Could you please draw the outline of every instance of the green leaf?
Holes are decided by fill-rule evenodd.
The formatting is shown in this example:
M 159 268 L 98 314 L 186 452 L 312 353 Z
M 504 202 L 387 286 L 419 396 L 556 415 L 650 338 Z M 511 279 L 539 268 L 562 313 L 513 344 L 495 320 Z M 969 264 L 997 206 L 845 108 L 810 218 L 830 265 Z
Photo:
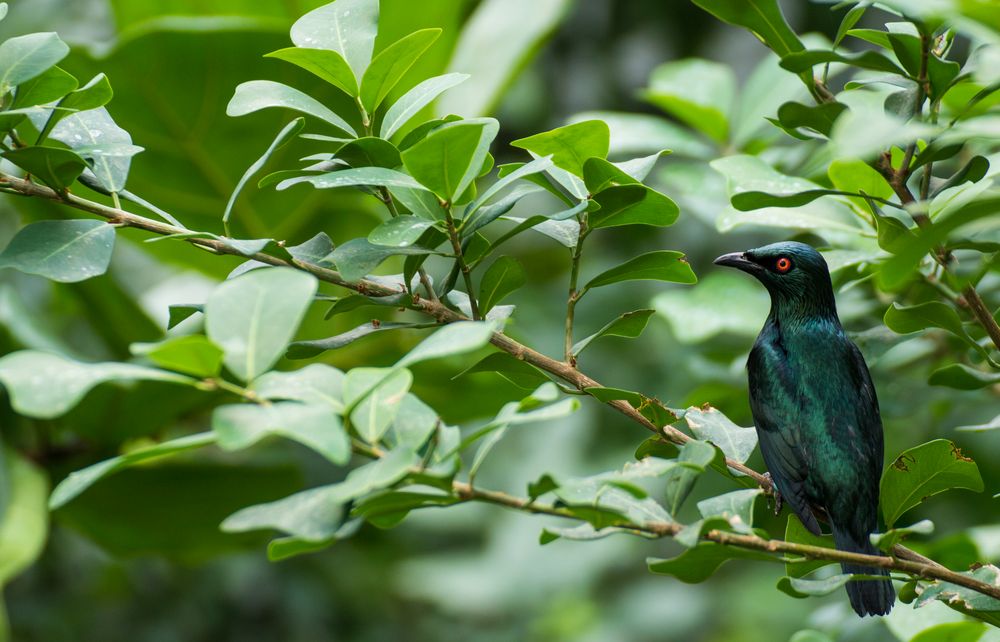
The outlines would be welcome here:
M 275 152 L 296 136 L 304 128 L 305 120 L 300 117 L 291 121 L 278 133 L 267 149 L 246 171 L 238 181 L 227 203 L 222 217 L 223 223 L 228 223 L 234 206 L 239 195 L 251 177 L 262 169 Z
M 341 54 L 336 51 L 325 49 L 294 47 L 289 47 L 265 54 L 265 57 L 275 58 L 286 61 L 303 69 L 342 90 L 350 96 L 355 97 L 359 94 L 358 83 L 350 66 Z
M 223 283 L 215 289 L 205 305 L 206 333 L 213 342 L 224 350 L 226 368 L 243 381 L 251 381 L 271 368 L 285 351 L 310 303 L 317 287 L 317 281 L 312 275 L 288 268 L 279 267 L 255 270 Z
M 260 399 L 273 400 L 289 400 L 309 404 L 326 404 L 339 414 L 344 410 L 343 395 L 344 373 L 329 365 L 316 363 L 308 365 L 297 370 L 285 372 L 277 371 L 268 372 L 256 379 L 250 388 Z
M 66 190 L 88 166 L 85 160 L 75 152 L 62 148 L 43 146 L 30 146 L 6 151 L 0 155 L 32 175 L 40 179 L 49 186 L 58 191 Z
M 986 372 L 972 368 L 964 364 L 951 364 L 931 372 L 928 383 L 932 385 L 943 386 L 963 390 L 976 390 L 1000 383 L 1000 373 Z
M 275 107 L 289 109 L 311 116 L 327 123 L 353 137 L 358 137 L 354 128 L 338 115 L 313 98 L 298 90 L 278 82 L 263 80 L 255 80 L 242 83 L 236 87 L 235 92 L 226 109 L 226 114 L 235 117 L 246 115 L 264 109 Z
M 697 279 L 684 257 L 683 253 L 672 251 L 656 251 L 641 255 L 618 266 L 602 273 L 588 282 L 584 289 L 589 289 L 632 280 L 654 280 L 690 284 L 696 283 Z
M 650 86 L 642 92 L 645 99 L 690 126 L 701 131 L 719 143 L 725 142 L 729 136 L 729 120 L 735 95 L 736 81 L 733 72 L 727 65 L 700 59 L 688 59 L 665 63 L 654 69 L 650 78 Z
M 69 48 L 56 33 L 48 32 L 44 33 L 35 33 L 9 38 L 0 45 L 0 93 L 6 94 L 12 88 L 38 76 L 55 65 L 69 53 Z
M 453 202 L 465 192 L 479 174 L 491 143 L 497 134 L 499 126 L 495 119 L 473 119 L 446 124 L 434 130 L 425 138 L 402 153 L 402 160 L 408 172 L 418 181 L 445 201 Z
M 777 557 L 758 551 L 721 545 L 713 542 L 700 542 L 695 547 L 689 548 L 677 557 L 669 559 L 647 558 L 647 564 L 651 573 L 670 575 L 686 583 L 700 583 L 711 577 L 720 566 L 731 559 L 746 559 L 766 561 L 778 561 Z
M 796 515 L 792 514 L 787 518 L 784 539 L 789 542 L 825 548 L 834 548 L 835 546 L 832 535 L 826 535 L 818 536 L 807 530 Z M 785 574 L 792 577 L 803 577 L 822 567 L 834 563 L 828 560 L 815 559 L 790 553 L 785 556 Z
M 26 273 L 39 275 L 54 281 L 69 283 L 82 281 L 105 273 L 109 265 L 115 240 L 114 227 L 102 221 L 94 220 L 67 220 L 63 221 L 42 221 L 30 224 L 19 231 L 0 254 L 0 267 L 10 267 Z
M 409 34 L 391 45 L 374 58 L 364 75 L 361 83 L 360 98 L 363 106 L 370 113 L 374 112 L 388 94 L 393 89 L 421 55 L 426 51 L 441 34 L 441 29 L 423 29 Z
M 372 230 L 367 238 L 371 244 L 392 247 L 406 247 L 412 245 L 418 241 L 427 229 L 434 226 L 434 222 L 417 216 L 398 216 L 383 223 Z
M 436 431 L 441 422 L 436 412 L 413 394 L 407 393 L 400 404 L 391 429 L 391 440 L 394 448 L 404 448 L 416 451 L 422 448 Z
M 292 359 L 305 359 L 314 357 L 327 351 L 340 348 L 371 334 L 383 331 L 412 328 L 422 328 L 431 327 L 437 324 L 385 322 L 375 320 L 368 322 L 343 333 L 324 339 L 293 342 L 289 347 L 285 357 Z
M 460 321 L 446 325 L 425 339 L 395 364 L 396 368 L 407 367 L 419 362 L 462 354 L 475 351 L 487 345 L 492 337 L 494 330 L 491 323 L 475 321 Z
M 291 401 L 278 401 L 267 405 L 247 404 L 233 404 L 216 407 L 212 415 L 212 429 L 221 448 L 232 451 L 245 449 L 268 436 L 279 436 L 299 442 L 325 457 L 334 464 L 343 465 L 349 460 L 351 451 L 349 439 L 339 417 L 328 404 L 308 404 Z
M 58 67 L 51 67 L 46 71 L 32 79 L 19 84 L 11 108 L 16 109 L 47 104 L 58 100 L 78 87 L 78 82 L 75 77 Z
M 122 469 L 145 462 L 204 447 L 215 443 L 217 437 L 212 433 L 207 432 L 187 436 L 134 450 L 120 456 L 109 459 L 72 473 L 55 488 L 49 500 L 49 508 L 54 511 L 69 502 L 100 480 Z
M 583 167 L 586 160 L 591 157 L 607 158 L 610 141 L 610 132 L 607 124 L 599 120 L 591 120 L 579 122 L 511 142 L 512 146 L 528 150 L 538 156 L 551 156 L 553 164 L 581 178 L 584 176 Z
M 448 506 L 456 503 L 461 500 L 453 495 L 393 491 L 389 491 L 368 498 L 362 501 L 353 508 L 351 515 L 362 518 L 380 528 L 390 528 L 401 522 L 411 510 L 434 506 Z
M 421 184 L 406 174 L 394 170 L 378 167 L 362 167 L 341 170 L 317 175 L 296 177 L 283 180 L 277 185 L 277 190 L 281 191 L 299 183 L 308 183 L 317 189 L 331 189 L 345 187 L 376 186 L 381 187 L 400 187 L 414 189 L 425 189 Z
M 199 304 L 174 304 L 169 306 L 169 313 L 167 329 L 171 329 L 190 317 L 195 314 L 203 312 L 203 305 Z
M 880 484 L 881 508 L 887 527 L 892 528 L 900 516 L 929 497 L 952 488 L 963 488 L 982 493 L 983 485 L 978 468 L 973 460 L 963 455 L 956 445 L 947 439 L 938 439 L 904 451 L 884 471 Z
M 628 338 L 636 338 L 641 335 L 647 324 L 650 317 L 656 310 L 644 309 L 625 313 L 610 322 L 595 333 L 576 343 L 572 348 L 572 355 L 577 356 L 595 340 L 605 336 L 616 336 Z
M 343 277 L 349 281 L 356 281 L 361 279 L 389 257 L 396 255 L 421 255 L 430 254 L 434 251 L 415 246 L 397 247 L 374 245 L 366 239 L 352 239 L 336 248 L 332 256 L 334 262 Z
M 387 110 L 380 127 L 380 138 L 389 139 L 424 108 L 445 91 L 463 82 L 469 78 L 469 74 L 457 73 L 449 73 L 422 81 L 404 94 Z
M 679 208 L 672 200 L 659 192 L 641 184 L 609 186 L 593 196 L 593 201 L 600 205 L 600 209 L 590 214 L 588 223 L 593 229 L 637 224 L 657 226 L 669 226 L 675 222 L 679 214 Z
M 44 472 L 27 459 L 6 448 L 2 452 L 3 462 L 0 468 L 5 477 L 6 504 L 0 523 L 0 586 L 3 586 L 34 563 L 42 553 L 48 533 L 48 511 L 46 503 L 48 492 L 48 479 Z
M 783 57 L 795 51 L 801 51 L 804 47 L 796 35 L 787 24 L 776 0 L 694 0 L 695 4 L 725 22 L 746 28 L 753 33 L 779 56 Z
M 357 78 L 362 77 L 371 60 L 378 28 L 379 8 L 379 0 L 337 0 L 306 13 L 291 26 L 291 40 L 297 47 L 327 49 L 337 52 L 347 61 Z
M 132 344 L 131 351 L 138 356 L 143 356 L 162 368 L 201 378 L 216 376 L 221 370 L 223 355 L 222 349 L 200 334 L 170 338 L 160 343 Z
M 479 305 L 481 314 L 485 314 L 512 293 L 527 283 L 527 276 L 519 261 L 510 256 L 501 256 L 492 263 L 481 278 L 479 293 Z
M 390 487 L 405 477 L 413 466 L 420 462 L 417 453 L 403 449 L 397 449 L 388 453 L 384 458 L 371 462 L 351 471 L 343 482 L 315 488 L 298 493 L 274 502 L 252 506 L 239 511 L 228 517 L 221 525 L 222 530 L 228 532 L 241 532 L 263 529 L 276 529 L 310 542 L 321 542 L 334 536 L 342 524 L 346 515 L 345 504 L 377 490 Z
M 516 181 L 548 170 L 553 165 L 551 158 L 546 156 L 532 161 L 523 165 L 504 175 L 486 189 L 468 207 L 465 213 L 466 222 L 463 226 L 463 232 L 467 229 L 477 229 L 486 223 L 480 221 L 473 216 L 489 199 Z M 534 192 L 534 190 L 525 190 L 524 193 L 518 194 L 509 207 L 501 207 L 496 209 L 503 210 L 493 215 L 483 215 L 478 218 L 489 222 L 509 210 L 520 197 Z
M 534 390 L 549 379 L 544 373 L 534 366 L 503 352 L 498 352 L 489 355 L 460 373 L 455 378 L 470 374 L 488 372 L 496 373 L 522 389 Z
M 736 490 L 697 502 L 698 511 L 705 520 L 715 517 L 721 517 L 728 522 L 731 527 L 738 532 L 748 532 L 753 524 L 753 514 L 755 502 L 764 492 L 761 488 Z
M 347 143 L 337 151 L 336 158 L 355 168 L 364 167 L 380 167 L 390 169 L 398 167 L 401 163 L 401 159 L 399 151 L 393 144 L 383 139 L 374 137 L 363 137 Z
M 962 612 L 997 625 L 996 612 L 1000 610 L 1000 600 L 983 594 L 968 588 L 947 582 L 937 581 L 924 587 L 915 604 L 915 608 L 919 608 L 934 600 L 940 600 Z M 1000 569 L 991 564 L 987 564 L 962 574 L 980 581 L 989 585 L 996 586 L 1000 581 Z M 987 614 L 979 612 L 989 612 L 993 619 L 987 619 L 982 616 Z
M 780 64 L 785 69 L 796 73 L 809 72 L 815 65 L 831 63 L 842 63 L 869 70 L 880 71 L 906 76 L 906 72 L 881 53 L 874 51 L 867 51 L 856 54 L 843 54 L 832 51 L 811 50 L 807 51 L 801 51 L 782 56 Z
M 667 473 L 665 477 L 665 491 L 666 507 L 670 514 L 676 515 L 693 488 L 697 479 L 715 459 L 719 451 L 708 442 L 697 440 L 691 440 L 680 447 L 677 461 L 682 465 Z
M 651 303 L 657 312 L 665 318 L 677 340 L 688 345 L 697 345 L 719 335 L 729 334 L 751 340 L 757 335 L 768 312 L 770 303 L 767 292 L 741 275 L 730 272 L 715 271 L 708 275 L 693 288 L 667 290 L 656 295 Z M 740 310 L 740 314 L 733 314 L 732 310 Z
M 683 417 L 693 433 L 698 439 L 711 442 L 718 446 L 728 458 L 744 463 L 749 458 L 757 444 L 757 437 L 755 429 L 738 426 L 730 420 L 724 414 L 714 407 L 703 408 L 697 407 L 689 407 Z
M 929 535 L 933 533 L 934 529 L 934 524 L 929 520 L 922 520 L 908 527 L 890 529 L 884 533 L 872 533 L 870 536 L 871 543 L 882 551 L 891 553 L 894 546 L 911 534 Z
M 844 574 L 839 574 L 821 579 L 808 579 L 796 577 L 786 577 L 780 578 L 777 584 L 777 588 L 784 593 L 795 598 L 803 598 L 827 595 L 842 588 L 850 580 L 863 581 L 873 581 L 884 580 L 884 576 L 876 576 Z
M 367 392 L 350 413 L 351 424 L 360 437 L 369 444 L 377 444 L 393 423 L 413 381 L 413 376 L 408 369 L 395 369 Z M 368 385 L 367 372 L 365 381 L 360 385 L 356 383 L 357 377 L 352 369 L 348 374 L 345 383 L 345 389 L 349 395 L 353 396 L 356 388 L 364 387 Z
M 811 129 L 825 136 L 829 136 L 835 121 L 847 107 L 841 103 L 835 102 L 823 103 L 819 105 L 805 105 L 794 102 L 785 102 L 778 110 L 777 115 L 779 123 L 787 130 L 796 130 L 803 127 Z
M 940 328 L 948 331 L 960 338 L 975 349 L 979 349 L 979 346 L 966 331 L 960 318 L 953 307 L 938 301 L 930 301 L 912 306 L 901 306 L 897 303 L 893 303 L 887 310 L 884 316 L 884 324 L 897 334 L 907 334 L 920 331 L 929 328 Z
M 574 3 L 570 0 L 551 0 L 541 3 L 531 0 L 485 0 L 476 4 L 475 9 L 464 23 L 447 70 L 468 72 L 472 80 L 457 91 L 449 93 L 436 107 L 437 115 L 457 113 L 469 116 L 483 116 L 491 114 L 517 76 L 537 53 L 546 39 L 555 32 L 559 24 L 569 13 Z
M 888 200 L 893 198 L 895 192 L 884 177 L 868 164 L 858 159 L 839 159 L 830 163 L 827 171 L 830 179 L 836 188 L 847 192 L 862 193 L 870 197 Z M 866 203 L 861 199 L 853 199 L 860 207 Z
M 74 113 L 95 109 L 105 105 L 113 98 L 113 90 L 105 74 L 101 73 L 94 77 L 84 86 L 64 96 L 58 103 L 57 108 L 52 111 L 46 123 L 39 134 L 36 144 L 39 144 L 46 139 L 58 122 Z

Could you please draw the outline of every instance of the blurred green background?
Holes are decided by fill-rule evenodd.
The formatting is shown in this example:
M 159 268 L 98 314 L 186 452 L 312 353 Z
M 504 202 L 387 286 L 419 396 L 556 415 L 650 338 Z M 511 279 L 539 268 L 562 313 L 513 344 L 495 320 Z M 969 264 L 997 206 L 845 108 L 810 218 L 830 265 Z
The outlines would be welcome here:
M 891 635 L 884 621 L 854 619 L 840 591 L 822 600 L 796 601 L 775 590 L 781 567 L 733 562 L 704 585 L 687 585 L 646 572 L 645 557 L 676 554 L 676 543 L 628 538 L 537 545 L 545 520 L 482 506 L 416 512 L 394 531 L 369 528 L 320 554 L 271 564 L 264 553 L 264 538 L 220 534 L 216 525 L 235 509 L 329 480 L 329 468 L 298 446 L 275 444 L 252 453 L 130 470 L 114 476 L 54 515 L 51 536 L 40 562 L 4 589 L 15 641 L 120 641 L 511 640 L 591 641 L 644 640 L 774 642 L 812 626 L 844 640 L 886 640 Z M 702 281 L 692 289 L 643 281 L 596 291 L 576 310 L 581 337 L 601 327 L 615 310 L 670 306 L 637 341 L 610 339 L 589 349 L 580 368 L 606 385 L 643 391 L 677 408 L 710 402 L 742 425 L 751 425 L 742 364 L 767 309 L 766 296 L 737 275 L 716 273 L 711 258 L 780 238 L 780 232 L 718 224 L 727 203 L 724 181 L 705 161 L 735 150 L 700 137 L 665 117 L 640 95 L 653 68 L 665 61 L 699 56 L 730 65 L 743 85 L 767 54 L 756 39 L 679 0 L 383 0 L 378 48 L 417 28 L 440 26 L 445 34 L 409 74 L 416 80 L 447 69 L 472 73 L 473 80 L 436 107 L 440 113 L 494 114 L 503 126 L 494 152 L 498 163 L 525 158 L 507 142 L 563 124 L 584 111 L 640 113 L 641 136 L 625 136 L 613 126 L 613 153 L 628 155 L 673 148 L 650 181 L 681 204 L 681 220 L 671 228 L 614 228 L 588 242 L 583 273 L 592 274 L 652 248 L 684 250 Z M 63 66 L 81 79 L 107 72 L 116 94 L 108 110 L 146 151 L 134 160 L 128 188 L 198 228 L 218 231 L 225 201 L 249 162 L 263 151 L 286 115 L 267 112 L 230 120 L 224 110 L 236 84 L 256 77 L 285 81 L 333 101 L 338 99 L 305 74 L 261 55 L 286 45 L 288 27 L 316 0 L 19 0 L 0 27 L 0 36 L 54 30 L 75 47 Z M 0 354 L 22 347 L 53 347 L 85 359 L 127 359 L 129 343 L 162 337 L 168 303 L 197 302 L 239 262 L 188 248 L 143 243 L 144 235 L 127 230 L 120 239 L 110 274 L 68 287 L 6 270 L 0 273 Z M 69 419 L 28 422 L 0 409 L 4 435 L 47 470 L 53 480 L 149 436 L 205 426 L 204 398 L 155 383 L 96 390 Z M 928 388 L 925 379 L 937 348 L 932 339 L 887 342 L 880 319 L 887 305 L 862 284 L 838 293 L 845 326 L 871 339 L 863 343 L 881 399 L 888 455 L 997 415 L 997 395 Z M 512 431 L 479 476 L 482 486 L 518 492 L 542 471 L 580 476 L 619 467 L 648 435 L 607 408 L 593 402 L 568 420 Z M 338 242 L 365 234 L 381 216 L 364 195 L 297 188 L 286 192 L 248 190 L 236 210 L 236 235 L 304 240 L 322 229 Z M 568 254 L 543 237 L 523 236 L 509 247 L 534 278 L 513 300 L 519 307 L 509 333 L 548 354 L 560 354 Z M 1000 558 L 1000 526 L 965 530 L 997 507 L 989 496 L 954 491 L 917 509 L 933 517 L 952 564 Z M 414 392 L 454 424 L 489 417 L 520 392 L 494 374 L 476 374 L 437 389 L 420 382 L 449 381 L 462 364 L 444 363 L 435 377 L 418 375 Z M 391 364 L 417 337 L 385 332 L 324 357 L 338 367 Z M 827 3 L 785 2 L 785 14 L 796 32 L 832 37 L 840 20 Z M 1000 486 L 1000 474 L 988 464 L 1000 454 L 1000 434 L 957 434 L 963 450 L 979 462 L 988 490 Z M 71 215 L 41 203 L 0 199 L 0 240 L 6 241 L 21 221 Z M 323 322 L 321 309 L 308 318 L 300 335 L 311 338 L 334 335 L 367 320 L 363 311 Z M 747 102 L 767 113 L 789 97 L 782 83 L 763 83 Z M 887 623 L 897 634 L 913 629 L 920 614 L 900 606 Z M 725 480 L 705 477 L 694 499 L 727 490 Z M 760 524 L 778 534 L 784 523 L 759 502 Z M 310 152 L 304 143 L 283 150 L 274 167 Z M 764 138 L 781 134 L 758 117 Z

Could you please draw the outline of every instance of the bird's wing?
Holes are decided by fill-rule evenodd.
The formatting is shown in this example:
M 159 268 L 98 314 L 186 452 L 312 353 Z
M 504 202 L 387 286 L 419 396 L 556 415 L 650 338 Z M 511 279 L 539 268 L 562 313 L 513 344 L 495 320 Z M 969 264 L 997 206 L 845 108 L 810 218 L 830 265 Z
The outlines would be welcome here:
M 770 353 L 770 349 L 764 346 L 756 346 L 751 352 L 748 364 L 750 399 L 751 410 L 755 421 L 761 451 L 771 477 L 782 497 L 790 506 L 803 524 L 812 534 L 821 535 L 821 529 L 807 497 L 805 481 L 811 466 L 799 441 L 798 429 L 787 422 L 787 418 L 796 415 L 790 407 L 796 404 L 794 388 L 788 383 L 783 360 Z

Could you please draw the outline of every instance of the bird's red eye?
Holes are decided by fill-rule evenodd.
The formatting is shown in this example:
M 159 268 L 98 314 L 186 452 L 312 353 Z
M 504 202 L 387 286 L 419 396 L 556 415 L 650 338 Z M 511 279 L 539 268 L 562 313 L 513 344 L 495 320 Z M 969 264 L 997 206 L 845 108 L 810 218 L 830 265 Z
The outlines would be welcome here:
M 787 273 L 791 269 L 792 265 L 791 261 L 786 257 L 781 257 L 776 261 L 775 266 L 776 270 L 780 273 Z

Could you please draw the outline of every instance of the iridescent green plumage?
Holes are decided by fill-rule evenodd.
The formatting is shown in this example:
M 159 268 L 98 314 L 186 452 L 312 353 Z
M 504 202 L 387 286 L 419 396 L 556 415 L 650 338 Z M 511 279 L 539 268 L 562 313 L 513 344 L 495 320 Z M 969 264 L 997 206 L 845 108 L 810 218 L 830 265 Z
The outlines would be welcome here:
M 810 532 L 821 533 L 819 519 L 829 523 L 838 549 L 874 555 L 879 554 L 868 538 L 877 527 L 879 483 L 883 457 L 883 433 L 877 398 L 861 352 L 847 337 L 839 321 L 827 265 L 821 255 L 807 244 L 784 242 L 717 258 L 716 263 L 741 269 L 759 279 L 771 294 L 771 311 L 748 359 L 750 402 L 764 459 L 778 491 Z M 890 580 L 852 581 L 846 586 L 853 608 L 860 615 L 889 613 L 895 596 Z M 885 569 L 842 564 L 846 573 L 887 576 Z

